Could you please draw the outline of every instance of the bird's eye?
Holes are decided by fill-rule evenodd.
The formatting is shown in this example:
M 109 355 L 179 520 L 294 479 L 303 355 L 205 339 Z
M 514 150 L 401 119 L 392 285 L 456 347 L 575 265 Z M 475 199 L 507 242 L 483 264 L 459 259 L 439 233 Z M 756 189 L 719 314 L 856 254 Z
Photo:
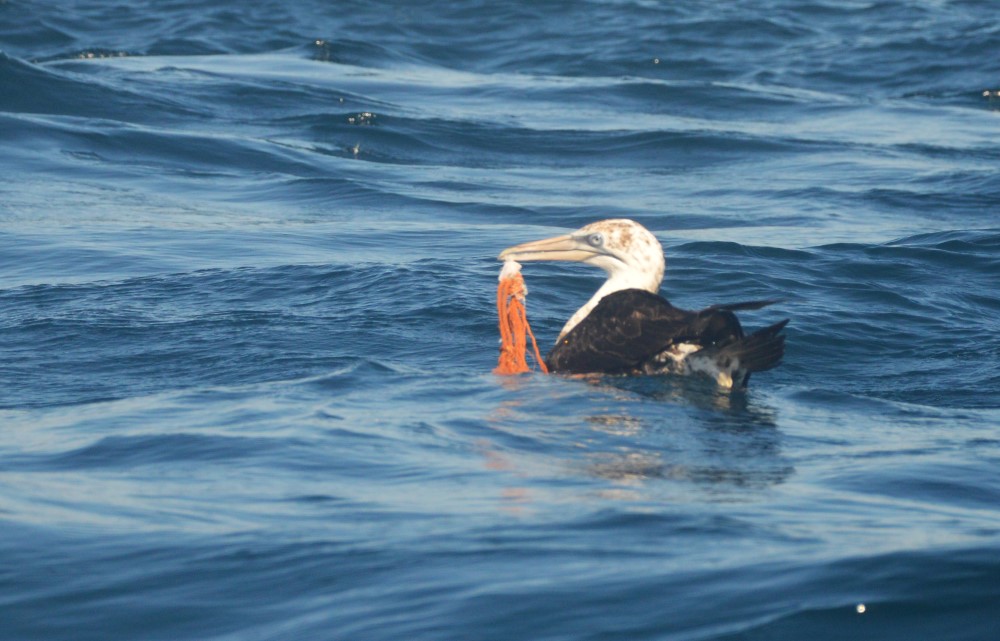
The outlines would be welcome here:
M 587 241 L 591 246 L 595 247 L 599 247 L 603 245 L 604 239 L 602 234 L 598 233 L 594 233 L 587 236 Z

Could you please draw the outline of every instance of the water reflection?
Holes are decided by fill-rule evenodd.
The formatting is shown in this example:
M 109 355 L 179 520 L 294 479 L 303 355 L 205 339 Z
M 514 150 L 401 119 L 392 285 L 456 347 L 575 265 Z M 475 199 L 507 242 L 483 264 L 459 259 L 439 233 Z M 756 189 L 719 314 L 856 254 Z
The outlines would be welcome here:
M 705 379 L 697 377 L 665 376 L 646 376 L 644 377 L 604 377 L 591 382 L 614 393 L 623 393 L 683 406 L 695 407 L 700 409 L 721 412 L 720 416 L 726 415 L 744 420 L 748 419 L 757 424 L 775 426 L 776 414 L 773 409 L 759 403 L 750 404 L 748 392 L 736 390 L 726 390 Z
M 519 511 L 538 501 L 566 500 L 565 493 L 609 500 L 669 502 L 693 500 L 695 496 L 710 500 L 750 500 L 762 489 L 784 482 L 795 470 L 782 451 L 782 436 L 776 410 L 750 394 L 723 392 L 707 381 L 670 377 L 589 377 L 571 381 L 569 385 L 526 377 L 516 382 L 516 397 L 504 399 L 490 414 L 489 423 L 495 434 L 477 443 L 486 468 L 509 476 L 513 482 L 511 495 L 503 498 L 507 510 Z M 701 491 L 692 495 L 692 485 Z
M 741 488 L 763 488 L 783 482 L 795 471 L 781 451 L 782 434 L 777 427 L 777 414 L 774 409 L 739 392 L 728 392 L 699 380 L 670 377 L 608 378 L 591 382 L 624 401 L 620 409 L 633 411 L 585 416 L 586 427 L 614 437 L 615 451 L 591 452 L 586 470 L 591 474 L 632 488 L 655 481 L 679 481 L 694 482 L 711 490 L 725 491 Z M 644 399 L 654 404 L 637 402 Z
M 638 434 L 642 429 L 643 425 L 642 421 L 637 418 L 625 415 L 596 415 L 584 417 L 585 421 L 590 424 L 591 428 L 611 434 L 622 436 L 633 436 Z

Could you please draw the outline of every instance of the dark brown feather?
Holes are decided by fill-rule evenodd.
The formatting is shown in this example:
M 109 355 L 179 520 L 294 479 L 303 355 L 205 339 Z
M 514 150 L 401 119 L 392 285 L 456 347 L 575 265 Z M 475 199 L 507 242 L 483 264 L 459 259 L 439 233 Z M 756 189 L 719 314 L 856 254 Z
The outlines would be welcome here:
M 676 308 L 663 297 L 638 289 L 629 289 L 612 293 L 602 299 L 589 315 L 560 340 L 546 358 L 546 364 L 552 372 L 627 374 L 646 372 L 657 369 L 656 356 L 672 345 L 691 342 L 705 348 L 726 348 L 726 355 L 749 359 L 747 370 L 755 371 L 754 365 L 767 365 L 761 369 L 773 367 L 783 354 L 783 340 L 772 340 L 784 323 L 773 326 L 744 340 L 744 332 L 733 311 L 739 309 L 758 309 L 773 301 L 762 301 L 713 306 L 700 311 L 690 311 Z

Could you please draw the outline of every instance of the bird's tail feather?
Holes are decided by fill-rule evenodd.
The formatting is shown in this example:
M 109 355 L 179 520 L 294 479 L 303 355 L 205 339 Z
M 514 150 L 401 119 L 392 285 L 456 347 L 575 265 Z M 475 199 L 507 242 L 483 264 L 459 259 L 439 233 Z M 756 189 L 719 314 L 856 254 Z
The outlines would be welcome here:
M 785 336 L 779 332 L 790 322 L 786 319 L 726 345 L 720 350 L 720 354 L 732 356 L 738 359 L 740 369 L 750 372 L 766 371 L 775 367 L 780 363 L 784 354 Z
M 721 386 L 731 388 L 745 388 L 751 373 L 772 369 L 780 363 L 784 353 L 785 337 L 780 332 L 788 322 L 787 319 L 746 336 L 734 339 L 729 342 L 710 346 L 693 353 L 684 360 L 690 372 L 706 373 L 715 379 Z

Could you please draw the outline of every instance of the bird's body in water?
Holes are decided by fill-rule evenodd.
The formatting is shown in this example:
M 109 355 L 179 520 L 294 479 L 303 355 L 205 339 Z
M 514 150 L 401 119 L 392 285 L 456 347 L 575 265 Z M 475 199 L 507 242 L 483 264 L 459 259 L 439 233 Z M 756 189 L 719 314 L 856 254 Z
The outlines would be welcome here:
M 640 224 L 625 218 L 592 223 L 571 234 L 522 244 L 503 250 L 498 259 L 519 261 L 577 261 L 601 267 L 608 273 L 608 280 L 565 324 L 554 347 L 545 360 L 550 371 L 577 374 L 595 373 L 618 374 L 702 374 L 711 377 L 723 388 L 745 387 L 752 372 L 768 370 L 779 364 L 784 352 L 784 336 L 780 333 L 787 319 L 746 336 L 734 312 L 764 307 L 774 301 L 756 301 L 714 306 L 698 311 L 679 309 L 657 293 L 664 275 L 665 261 L 662 247 L 657 239 Z

